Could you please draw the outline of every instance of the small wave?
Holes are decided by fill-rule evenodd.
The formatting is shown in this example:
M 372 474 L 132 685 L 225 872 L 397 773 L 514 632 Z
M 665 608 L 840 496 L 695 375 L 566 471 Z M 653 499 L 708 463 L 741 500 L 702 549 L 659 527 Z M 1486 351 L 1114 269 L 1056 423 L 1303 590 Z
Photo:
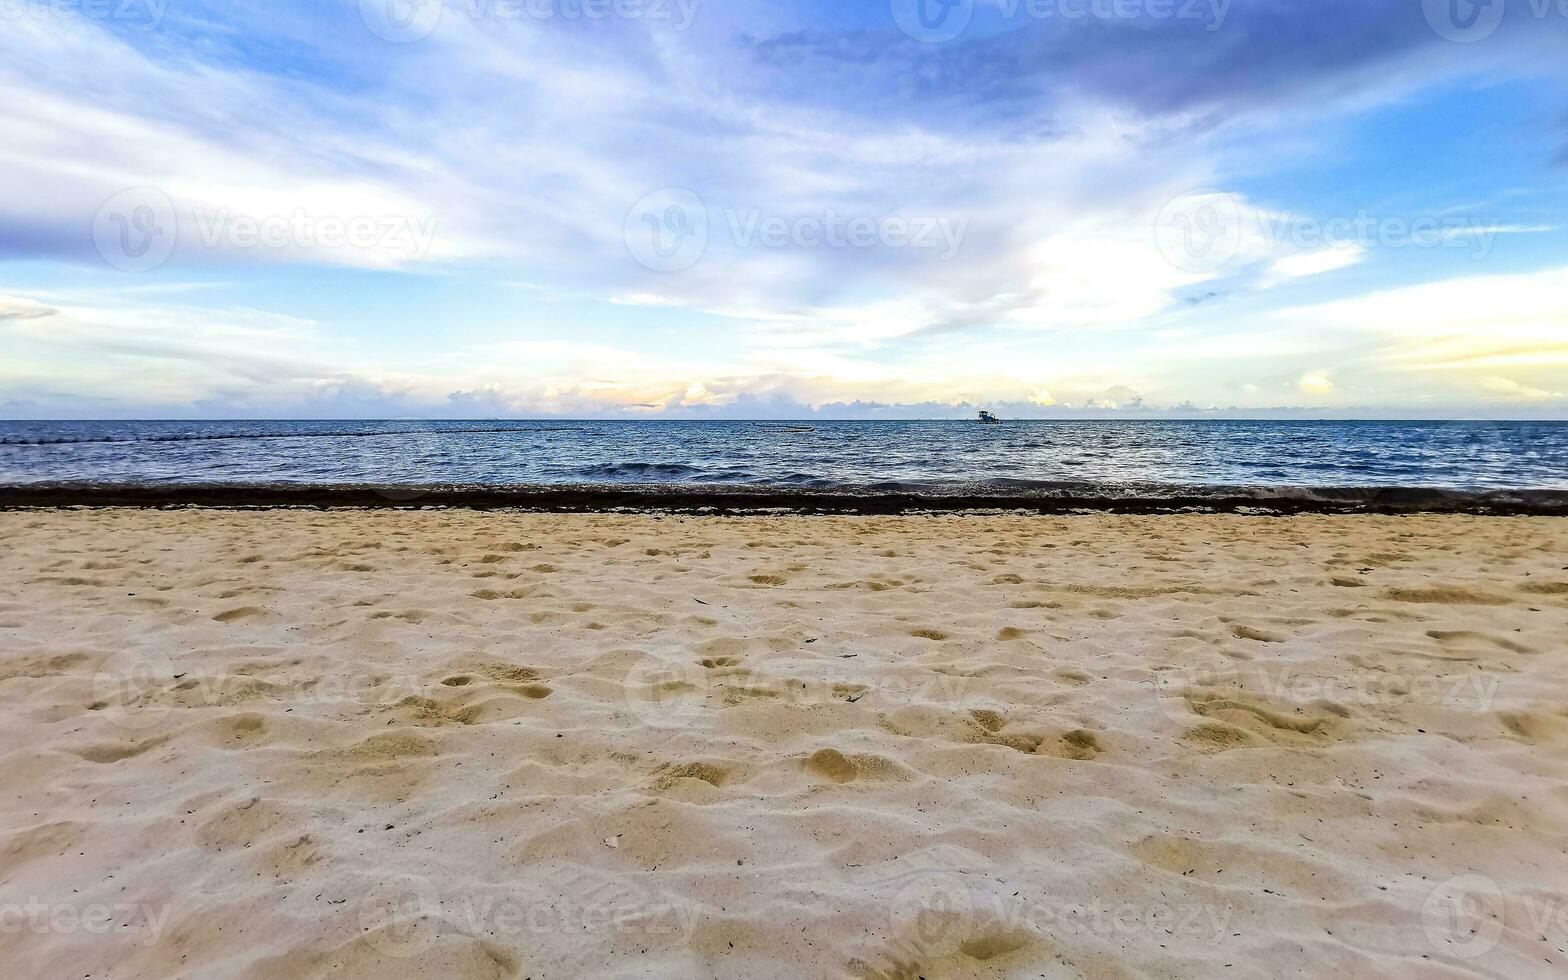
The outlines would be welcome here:
M 597 464 L 572 470 L 574 475 L 585 478 L 613 480 L 619 478 L 652 478 L 665 479 L 698 478 L 707 475 L 707 471 L 699 467 L 675 463 L 632 461 L 626 462 Z
M 751 477 L 745 482 L 755 485 L 774 485 L 786 488 L 834 488 L 844 485 L 844 481 L 825 478 L 817 475 L 801 472 L 788 472 L 773 476 L 765 476 L 759 475 Z

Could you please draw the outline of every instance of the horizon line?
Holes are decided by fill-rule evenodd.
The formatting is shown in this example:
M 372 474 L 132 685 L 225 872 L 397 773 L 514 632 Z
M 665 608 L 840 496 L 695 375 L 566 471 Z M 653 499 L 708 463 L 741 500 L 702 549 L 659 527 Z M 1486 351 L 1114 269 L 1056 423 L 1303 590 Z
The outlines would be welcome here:
M 459 422 L 694 423 L 878 423 L 933 422 L 973 423 L 974 419 L 933 416 L 860 418 L 783 417 L 779 416 L 716 418 L 664 417 L 475 416 L 230 416 L 63 418 L 0 418 L 0 424 L 22 423 L 116 423 L 219 422 L 374 422 L 425 423 Z M 1323 416 L 1301 417 L 1262 416 L 1188 416 L 1108 415 L 1101 416 L 1014 416 L 1003 418 L 1003 422 L 1350 422 L 1374 423 L 1547 423 L 1568 424 L 1568 417 L 1489 417 L 1467 416 L 1429 417 L 1407 416 Z

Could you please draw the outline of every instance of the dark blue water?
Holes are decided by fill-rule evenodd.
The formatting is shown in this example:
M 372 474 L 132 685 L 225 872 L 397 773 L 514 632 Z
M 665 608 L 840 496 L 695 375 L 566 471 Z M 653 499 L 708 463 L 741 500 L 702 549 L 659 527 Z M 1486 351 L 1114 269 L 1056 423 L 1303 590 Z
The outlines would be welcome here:
M 1033 485 L 1065 483 L 1170 483 L 1197 486 L 1386 486 L 1455 489 L 1568 489 L 1568 422 L 1013 421 L 997 427 L 954 421 L 798 423 L 810 431 L 789 431 L 774 423 L 658 421 L 472 421 L 412 422 L 406 421 L 0 422 L 0 484 L 40 482 L 338 484 L 696 484 L 818 488 L 896 484 L 915 488 L 983 485 L 1024 490 Z

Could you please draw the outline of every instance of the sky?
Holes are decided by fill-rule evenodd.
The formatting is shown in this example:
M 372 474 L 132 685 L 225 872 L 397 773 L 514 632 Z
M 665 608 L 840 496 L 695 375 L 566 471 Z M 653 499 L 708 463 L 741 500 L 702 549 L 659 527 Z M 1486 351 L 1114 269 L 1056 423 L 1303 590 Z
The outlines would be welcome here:
M 943 418 L 988 408 L 1010 417 L 1568 418 L 1568 0 L 445 0 L 0 0 L 0 418 Z

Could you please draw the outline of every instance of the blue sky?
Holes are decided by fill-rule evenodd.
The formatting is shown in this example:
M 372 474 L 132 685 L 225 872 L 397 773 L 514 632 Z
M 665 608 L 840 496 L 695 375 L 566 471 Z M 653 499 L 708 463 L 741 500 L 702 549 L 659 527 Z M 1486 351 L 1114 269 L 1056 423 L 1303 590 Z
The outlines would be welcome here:
M 185 0 L 0 0 L 0 332 L 0 415 L 15 417 L 960 417 L 983 405 L 1014 416 L 1568 417 L 1568 10 L 1534 0 L 994 0 L 866 0 L 862 3 L 652 0 L 330 0 L 256 3 Z

